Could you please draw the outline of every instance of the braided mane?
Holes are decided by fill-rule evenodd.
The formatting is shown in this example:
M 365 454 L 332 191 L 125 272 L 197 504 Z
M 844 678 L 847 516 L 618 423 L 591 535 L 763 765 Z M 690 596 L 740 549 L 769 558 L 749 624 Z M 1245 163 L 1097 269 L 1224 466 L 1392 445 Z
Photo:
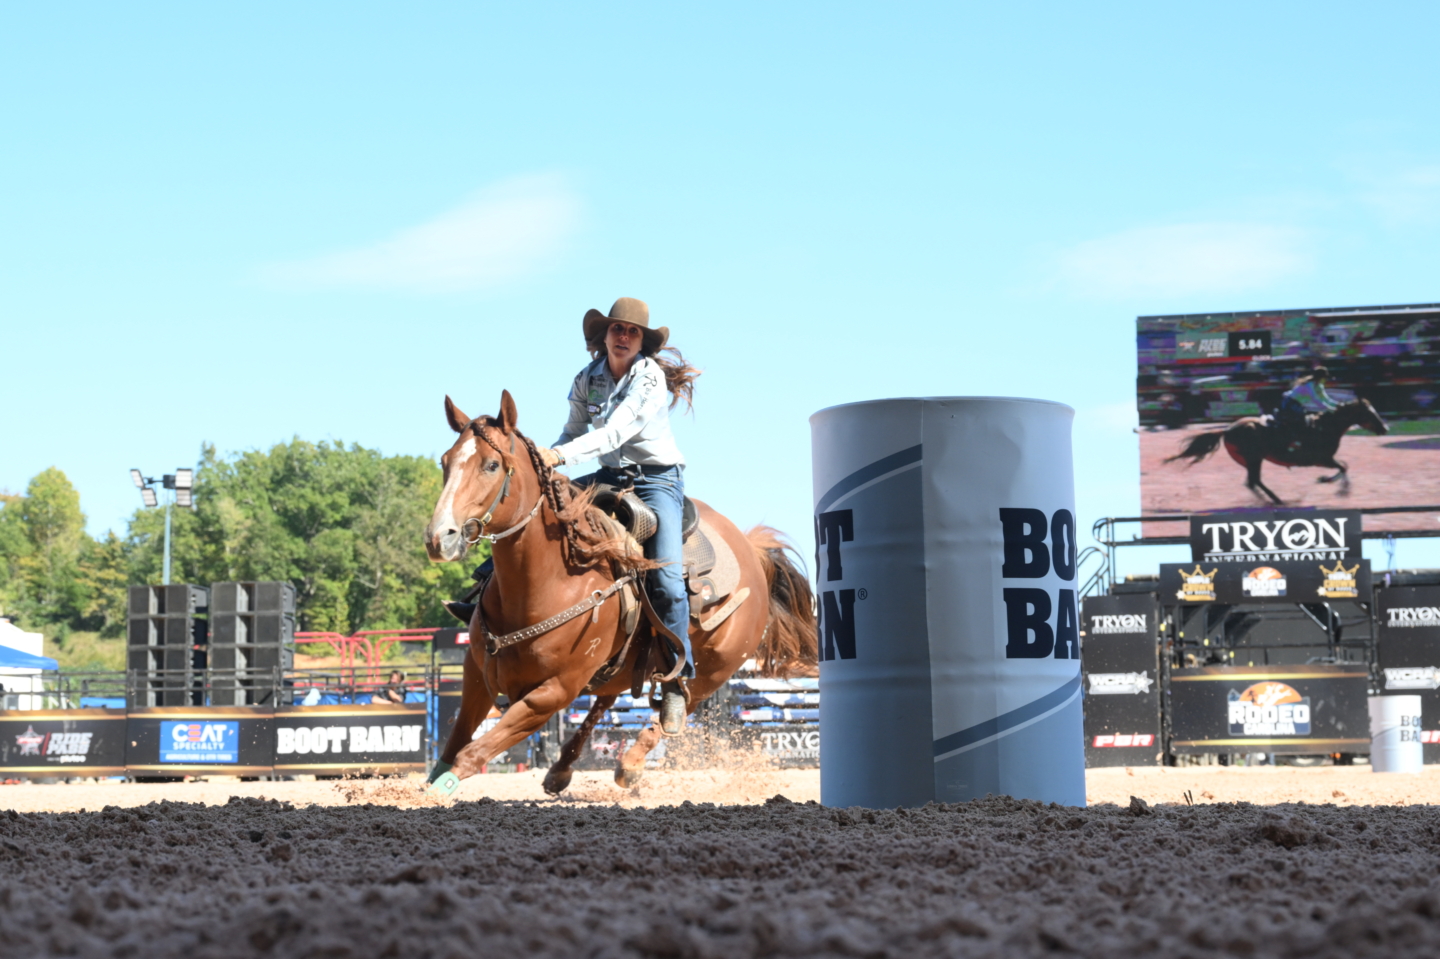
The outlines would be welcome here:
M 536 444 L 516 428 L 510 433 L 525 447 L 539 483 L 541 494 L 560 523 L 567 565 L 576 568 L 593 568 L 608 561 L 616 576 L 655 568 L 659 565 L 633 550 L 627 537 L 613 535 L 607 518 L 592 502 L 596 490 L 576 487 L 568 477 L 546 464 Z M 501 456 L 507 470 L 513 466 L 514 458 L 491 439 L 486 428 L 501 429 L 499 424 L 491 415 L 474 418 L 470 425 L 474 433 Z

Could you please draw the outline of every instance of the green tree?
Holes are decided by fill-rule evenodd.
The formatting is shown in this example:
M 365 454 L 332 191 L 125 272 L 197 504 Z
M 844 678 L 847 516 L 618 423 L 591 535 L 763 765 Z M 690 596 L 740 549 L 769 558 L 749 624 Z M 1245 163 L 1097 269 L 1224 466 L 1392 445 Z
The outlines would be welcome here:
M 202 584 L 235 580 L 287 580 L 296 586 L 301 629 L 348 633 L 356 630 L 445 625 L 448 617 L 440 602 L 467 589 L 469 564 L 430 564 L 420 538 L 441 490 L 441 472 L 434 462 L 421 457 L 387 456 L 361 446 L 324 442 L 313 444 L 297 438 L 266 451 L 246 451 L 224 459 L 206 446 L 196 473 L 195 510 L 175 510 L 172 519 L 172 579 Z M 135 582 L 159 582 L 163 531 L 163 510 L 139 510 L 131 521 L 127 543 Z
M 11 601 L 25 620 L 35 624 L 67 623 L 79 616 L 85 597 L 79 567 L 81 553 L 88 541 L 84 528 L 85 518 L 80 509 L 79 495 L 61 470 L 53 466 L 31 479 L 24 497 L 10 499 L 3 510 L 5 531 L 0 537 L 7 552 Z

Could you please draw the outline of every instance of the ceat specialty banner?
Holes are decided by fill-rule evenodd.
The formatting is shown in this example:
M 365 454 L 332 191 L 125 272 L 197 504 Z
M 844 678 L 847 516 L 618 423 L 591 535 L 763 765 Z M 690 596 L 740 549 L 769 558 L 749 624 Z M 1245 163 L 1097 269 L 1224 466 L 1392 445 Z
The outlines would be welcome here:
M 830 408 L 811 416 L 821 653 L 821 786 L 826 805 L 884 807 L 970 800 L 994 793 L 1074 805 L 1085 804 L 1076 551 L 1070 407 L 1041 400 L 994 398 L 884 399 Z

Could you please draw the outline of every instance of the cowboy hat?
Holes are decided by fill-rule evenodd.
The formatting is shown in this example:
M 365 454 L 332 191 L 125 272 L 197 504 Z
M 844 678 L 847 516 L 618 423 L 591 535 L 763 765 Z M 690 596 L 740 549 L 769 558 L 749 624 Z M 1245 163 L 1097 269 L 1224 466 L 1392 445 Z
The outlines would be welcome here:
M 668 340 L 668 327 L 650 328 L 648 304 L 638 299 L 623 297 L 615 301 L 608 315 L 591 308 L 584 316 L 583 327 L 586 344 L 592 349 L 601 349 L 610 324 L 614 322 L 622 322 L 643 328 L 641 353 L 649 357 L 662 348 Z

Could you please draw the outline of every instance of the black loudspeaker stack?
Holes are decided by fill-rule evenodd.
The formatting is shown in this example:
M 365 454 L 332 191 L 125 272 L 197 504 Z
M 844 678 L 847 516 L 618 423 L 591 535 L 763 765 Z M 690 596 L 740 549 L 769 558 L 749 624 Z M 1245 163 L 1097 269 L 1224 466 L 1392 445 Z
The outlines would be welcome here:
M 275 705 L 283 671 L 294 668 L 295 590 L 289 582 L 226 582 L 211 584 L 210 641 L 208 652 L 208 676 L 211 705 Z
M 127 636 L 127 670 L 133 678 L 128 698 L 131 707 L 202 705 L 207 625 L 204 615 L 208 612 L 209 591 L 203 587 L 186 584 L 173 584 L 164 586 L 129 586 Z

